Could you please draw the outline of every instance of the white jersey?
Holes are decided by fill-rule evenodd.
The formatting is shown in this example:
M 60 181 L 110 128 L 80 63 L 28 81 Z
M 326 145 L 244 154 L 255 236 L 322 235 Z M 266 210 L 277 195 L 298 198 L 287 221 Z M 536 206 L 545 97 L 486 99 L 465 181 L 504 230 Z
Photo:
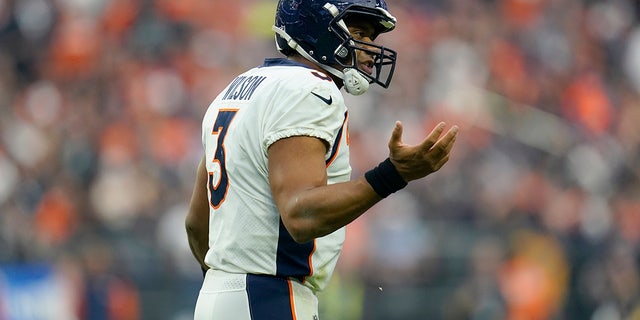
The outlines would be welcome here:
M 345 235 L 344 228 L 305 244 L 297 244 L 284 227 L 270 191 L 267 152 L 269 146 L 280 139 L 300 135 L 316 137 L 328 143 L 329 147 L 325 157 L 329 184 L 348 181 L 351 174 L 349 159 L 347 120 L 348 116 L 343 97 L 335 83 L 326 75 L 301 64 L 285 59 L 266 59 L 262 66 L 252 69 L 237 77 L 210 105 L 204 117 L 202 139 L 206 155 L 206 168 L 209 173 L 208 188 L 210 202 L 209 249 L 205 258 L 206 264 L 212 268 L 231 273 L 266 274 L 299 280 L 314 291 L 323 289 L 330 278 L 341 250 Z

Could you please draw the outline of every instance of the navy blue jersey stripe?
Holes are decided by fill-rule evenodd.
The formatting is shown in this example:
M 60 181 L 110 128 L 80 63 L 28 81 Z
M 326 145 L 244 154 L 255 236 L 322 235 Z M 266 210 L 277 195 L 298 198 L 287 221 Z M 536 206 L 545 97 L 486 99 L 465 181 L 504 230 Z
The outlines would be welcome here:
M 345 113 L 345 118 L 343 122 L 343 124 L 338 132 L 338 133 L 334 142 L 330 156 L 326 161 L 326 162 L 327 168 L 333 160 L 334 160 L 337 155 L 338 150 L 341 142 L 343 131 L 345 127 L 346 122 L 348 113 L 346 111 Z
M 289 277 L 298 279 L 303 282 L 304 277 L 311 275 L 312 270 L 310 257 L 315 248 L 314 240 L 303 244 L 296 243 L 285 227 L 281 219 L 280 218 L 279 227 L 279 234 L 276 261 L 276 276 L 288 278 Z
M 275 319 L 290 320 L 294 319 L 293 315 L 290 288 L 287 280 L 283 278 L 279 278 L 267 275 L 261 275 L 247 274 L 247 291 L 249 303 L 250 314 L 252 320 L 271 320 Z

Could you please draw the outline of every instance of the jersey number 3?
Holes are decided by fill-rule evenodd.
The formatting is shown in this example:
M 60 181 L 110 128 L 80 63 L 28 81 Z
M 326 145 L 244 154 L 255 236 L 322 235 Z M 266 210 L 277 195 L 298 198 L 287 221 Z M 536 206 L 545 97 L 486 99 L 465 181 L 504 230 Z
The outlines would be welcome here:
M 228 176 L 226 168 L 226 156 L 224 143 L 229 125 L 238 111 L 234 109 L 221 109 L 218 114 L 215 121 L 212 132 L 213 135 L 218 135 L 216 148 L 213 160 L 214 167 L 213 172 L 209 172 L 208 186 L 210 195 L 210 203 L 216 210 L 224 202 L 227 192 L 229 184 Z

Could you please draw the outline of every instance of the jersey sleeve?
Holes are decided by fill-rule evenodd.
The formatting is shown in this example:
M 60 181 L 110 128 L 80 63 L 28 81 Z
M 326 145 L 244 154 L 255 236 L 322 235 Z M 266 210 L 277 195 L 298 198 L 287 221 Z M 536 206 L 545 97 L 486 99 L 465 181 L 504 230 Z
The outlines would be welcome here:
M 311 136 L 325 141 L 329 147 L 326 157 L 329 155 L 334 143 L 335 138 L 344 121 L 344 111 L 339 107 L 344 104 L 336 103 L 329 104 L 323 98 L 334 101 L 339 100 L 334 91 L 321 84 L 317 84 L 286 90 L 282 90 L 266 115 L 264 134 L 262 144 L 265 154 L 271 144 L 281 139 L 296 136 Z

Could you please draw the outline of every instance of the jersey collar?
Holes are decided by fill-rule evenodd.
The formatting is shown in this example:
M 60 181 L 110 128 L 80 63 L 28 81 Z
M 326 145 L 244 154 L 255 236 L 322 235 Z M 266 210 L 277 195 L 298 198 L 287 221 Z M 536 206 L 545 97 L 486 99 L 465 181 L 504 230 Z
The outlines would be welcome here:
M 284 66 L 295 66 L 302 67 L 310 69 L 314 69 L 309 66 L 295 61 L 284 58 L 266 58 L 263 64 L 259 67 L 263 67 Z

